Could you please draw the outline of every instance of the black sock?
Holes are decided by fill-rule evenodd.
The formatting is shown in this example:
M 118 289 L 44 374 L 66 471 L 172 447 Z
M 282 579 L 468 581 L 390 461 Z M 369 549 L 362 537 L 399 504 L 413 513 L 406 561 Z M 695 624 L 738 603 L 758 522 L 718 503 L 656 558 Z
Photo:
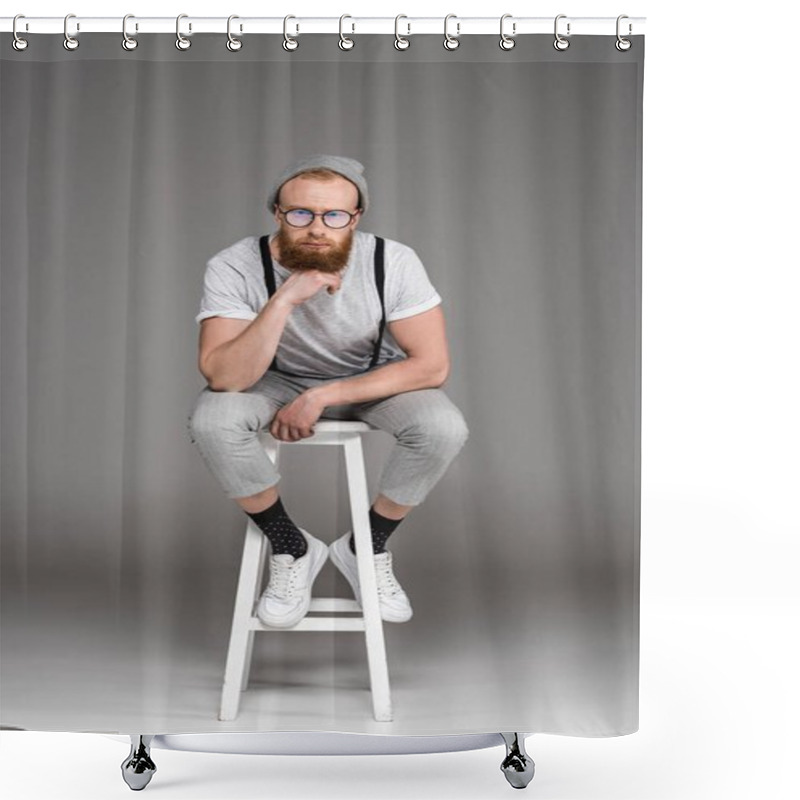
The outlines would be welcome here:
M 373 554 L 378 554 L 385 551 L 385 544 L 388 538 L 398 525 L 402 522 L 403 518 L 395 520 L 383 516 L 379 514 L 371 507 L 369 512 L 373 549 Z M 356 554 L 354 535 L 350 535 L 349 546 L 352 553 Z
M 267 537 L 275 555 L 287 553 L 296 558 L 304 556 L 307 551 L 307 542 L 301 531 L 291 520 L 286 513 L 280 496 L 276 503 L 266 509 L 254 513 L 246 512 Z

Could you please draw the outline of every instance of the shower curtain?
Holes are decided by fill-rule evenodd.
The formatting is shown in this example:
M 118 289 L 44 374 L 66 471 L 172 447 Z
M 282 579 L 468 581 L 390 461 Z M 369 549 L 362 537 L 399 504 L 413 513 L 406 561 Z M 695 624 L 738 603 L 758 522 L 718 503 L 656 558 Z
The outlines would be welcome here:
M 567 50 L 555 49 L 552 35 L 519 36 L 513 49 L 502 50 L 495 35 L 464 35 L 457 50 L 444 49 L 441 36 L 412 36 L 410 48 L 397 50 L 390 35 L 356 35 L 352 50 L 340 50 L 337 35 L 306 35 L 290 53 L 279 34 L 246 35 L 240 51 L 227 50 L 224 35 L 200 34 L 181 52 L 170 33 L 143 34 L 135 50 L 123 49 L 119 33 L 87 33 L 70 52 L 59 35 L 35 36 L 21 53 L 0 35 L 2 339 L 2 623 L 0 630 L 0 710 L 3 727 L 52 731 L 189 733 L 304 730 L 413 735 L 522 731 L 599 737 L 632 733 L 638 727 L 642 111 L 644 37 L 620 52 L 614 35 L 574 37 Z M 228 248 L 280 230 L 267 201 L 269 189 L 290 164 L 319 153 L 361 163 L 370 201 L 357 226 L 364 243 L 386 242 L 387 305 L 381 366 L 407 356 L 392 335 L 393 323 L 438 308 L 444 313 L 450 367 L 445 381 L 397 393 L 435 391 L 461 416 L 467 436 L 443 458 L 447 467 L 386 540 L 395 574 L 414 608 L 410 621 L 382 623 L 394 713 L 391 722 L 373 719 L 364 635 L 351 632 L 257 633 L 249 681 L 235 721 L 217 719 L 247 518 L 193 442 L 186 423 L 207 383 L 198 366 L 199 317 L 208 305 L 208 276 Z M 280 500 L 294 524 L 329 545 L 352 527 L 344 458 L 338 448 L 289 445 L 280 450 Z M 370 504 L 386 484 L 399 439 L 384 429 L 362 435 Z M 351 586 L 329 559 L 314 582 L 314 595 L 352 598 Z M 241 319 L 254 319 L 265 299 L 240 275 Z M 291 355 L 287 341 L 278 343 L 277 362 Z

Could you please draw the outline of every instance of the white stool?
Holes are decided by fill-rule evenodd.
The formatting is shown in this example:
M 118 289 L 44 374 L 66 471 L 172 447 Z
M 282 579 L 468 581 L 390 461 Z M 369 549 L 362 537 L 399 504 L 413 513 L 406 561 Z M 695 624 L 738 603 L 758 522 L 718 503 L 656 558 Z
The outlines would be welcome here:
M 364 422 L 319 419 L 313 436 L 293 442 L 278 441 L 265 429 L 259 432 L 259 438 L 277 469 L 281 447 L 287 445 L 340 445 L 344 447 L 348 487 L 363 611 L 355 600 L 339 598 L 312 598 L 308 615 L 291 628 L 274 628 L 263 624 L 254 612 L 260 595 L 266 556 L 269 545 L 268 539 L 252 520 L 248 518 L 224 678 L 219 719 L 223 721 L 235 719 L 238 713 L 241 694 L 248 686 L 254 636 L 257 632 L 279 632 L 356 631 L 365 633 L 374 717 L 376 721 L 393 721 L 386 654 L 373 556 L 368 494 L 361 438 L 362 433 L 377 429 Z M 359 616 L 345 616 L 311 617 L 312 612 L 356 612 Z

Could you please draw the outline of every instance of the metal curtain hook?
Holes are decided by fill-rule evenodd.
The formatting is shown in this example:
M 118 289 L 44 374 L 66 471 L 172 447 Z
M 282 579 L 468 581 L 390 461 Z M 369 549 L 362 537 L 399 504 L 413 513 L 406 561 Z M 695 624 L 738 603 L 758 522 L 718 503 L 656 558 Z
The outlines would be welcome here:
M 512 34 L 508 35 L 504 33 L 504 20 L 513 16 L 510 14 L 503 14 L 500 20 L 500 40 L 499 44 L 500 48 L 506 51 L 512 49 L 515 45 L 515 41 L 512 37 L 516 34 L 516 23 L 512 22 Z
M 68 32 L 68 22 L 69 18 L 75 18 L 75 14 L 70 13 L 65 16 L 64 21 L 64 40 L 63 45 L 66 50 L 75 50 L 79 45 L 78 39 L 70 36 Z M 76 31 L 79 32 L 80 28 L 79 23 L 76 23 Z
M 444 36 L 443 45 L 446 49 L 451 51 L 457 49 L 460 44 L 458 37 L 460 34 L 460 22 L 457 22 L 456 27 L 456 35 L 454 36 L 448 33 L 448 22 L 450 18 L 457 18 L 457 14 L 449 14 L 445 17 L 444 24 Z
M 236 52 L 242 48 L 243 44 L 240 39 L 233 36 L 231 30 L 231 23 L 233 19 L 239 19 L 238 15 L 229 15 L 227 23 L 227 35 L 228 39 L 226 43 L 227 49 L 232 52 Z M 241 33 L 244 27 L 240 24 L 239 28 Z
M 183 35 L 180 30 L 180 22 L 182 18 L 187 18 L 189 14 L 182 13 L 177 16 L 176 21 L 176 40 L 175 45 L 178 50 L 185 51 L 191 46 L 191 40 Z M 189 24 L 189 32 L 191 33 L 192 28 L 191 21 Z
M 396 16 L 395 21 L 395 40 L 394 45 L 397 50 L 406 50 L 410 45 L 410 39 L 400 36 L 398 28 L 400 17 L 408 19 L 406 14 L 401 14 Z M 411 35 L 410 23 L 407 23 L 407 36 Z
M 134 50 L 138 45 L 138 41 L 127 34 L 126 25 L 128 19 L 135 16 L 131 14 L 127 14 L 123 17 L 122 30 L 123 38 L 121 44 L 122 48 L 128 51 Z M 138 32 L 138 22 L 134 25 Z
M 21 14 L 17 14 L 13 19 L 12 27 L 13 37 L 12 45 L 16 51 L 21 51 L 26 49 L 29 44 L 27 40 L 20 37 L 17 32 L 17 20 L 21 18 L 25 18 L 25 16 Z M 27 22 L 25 23 L 26 31 L 28 28 Z
M 621 52 L 629 50 L 631 48 L 632 44 L 630 40 L 621 36 L 620 31 L 620 21 L 623 19 L 629 19 L 628 15 L 621 15 L 617 18 L 616 29 L 617 40 L 615 43 L 615 47 Z M 632 34 L 632 26 L 629 22 L 628 27 L 628 35 Z
M 558 21 L 562 18 L 567 18 L 566 14 L 560 14 L 556 16 L 554 24 L 555 39 L 554 44 L 555 49 L 562 51 L 568 48 L 570 43 L 569 40 L 560 35 L 558 31 Z M 568 21 L 567 26 L 567 36 L 570 36 L 570 24 Z
M 284 39 L 282 44 L 284 49 L 288 51 L 294 51 L 299 45 L 297 39 L 290 36 L 287 31 L 287 23 L 289 19 L 297 19 L 292 15 L 288 15 L 284 17 L 283 33 Z M 299 23 L 296 23 L 296 34 L 299 34 Z
M 345 18 L 353 19 L 351 15 L 345 14 L 340 17 L 339 24 L 339 32 L 340 38 L 338 44 L 341 50 L 351 50 L 354 46 L 354 41 L 346 37 L 343 32 L 343 22 Z M 355 23 L 352 23 L 352 32 L 355 33 Z

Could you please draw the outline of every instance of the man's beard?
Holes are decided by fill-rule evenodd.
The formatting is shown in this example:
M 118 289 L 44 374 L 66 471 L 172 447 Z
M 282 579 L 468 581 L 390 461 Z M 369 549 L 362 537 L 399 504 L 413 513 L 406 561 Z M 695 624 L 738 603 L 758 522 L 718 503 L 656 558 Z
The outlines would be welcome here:
M 318 270 L 328 273 L 335 273 L 340 271 L 348 262 L 353 240 L 352 229 L 345 240 L 338 245 L 323 237 L 318 238 L 304 237 L 294 244 L 282 228 L 277 233 L 276 240 L 280 256 L 280 264 L 291 270 Z M 325 242 L 330 246 L 318 248 L 304 246 L 303 242 Z

